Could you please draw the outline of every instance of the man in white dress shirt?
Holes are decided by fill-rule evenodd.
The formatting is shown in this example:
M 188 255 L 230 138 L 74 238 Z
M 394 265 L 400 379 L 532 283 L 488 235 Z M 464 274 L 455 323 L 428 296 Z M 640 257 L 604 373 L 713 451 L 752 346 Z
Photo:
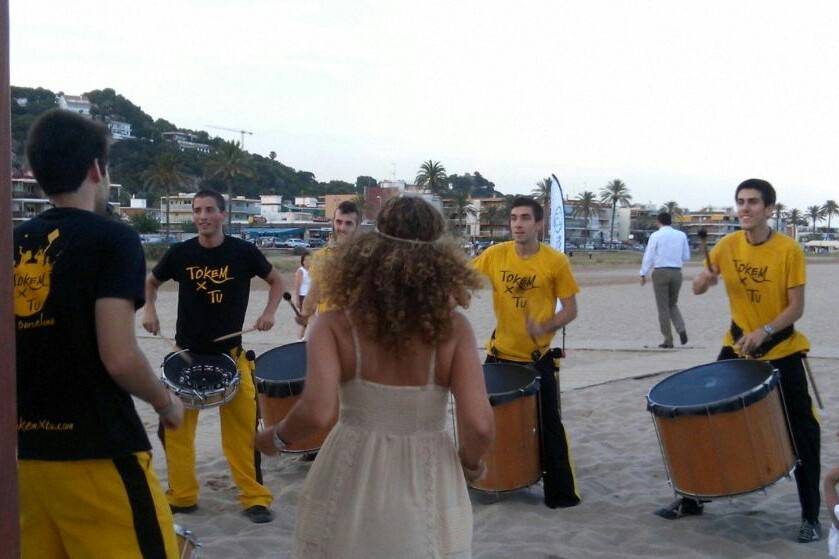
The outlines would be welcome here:
M 646 277 L 652 273 L 652 279 L 658 312 L 660 329 L 665 341 L 658 346 L 664 348 L 673 348 L 672 323 L 678 333 L 682 346 L 688 342 L 685 324 L 677 305 L 678 297 L 682 282 L 682 263 L 690 259 L 690 251 L 687 238 L 684 232 L 671 228 L 672 219 L 670 213 L 662 212 L 657 217 L 658 230 L 650 236 L 641 265 L 640 274 L 641 287 L 645 285 Z

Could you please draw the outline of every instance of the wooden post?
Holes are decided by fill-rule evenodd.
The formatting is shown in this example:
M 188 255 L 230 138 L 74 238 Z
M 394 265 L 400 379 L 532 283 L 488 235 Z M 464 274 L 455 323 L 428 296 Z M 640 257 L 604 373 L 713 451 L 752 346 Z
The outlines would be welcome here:
M 15 348 L 12 290 L 12 260 L 11 162 L 10 89 L 9 50 L 9 9 L 8 0 L 0 0 L 0 349 L 0 429 L 0 558 L 18 558 L 20 554 L 19 535 L 17 468 L 16 462 L 17 432 Z

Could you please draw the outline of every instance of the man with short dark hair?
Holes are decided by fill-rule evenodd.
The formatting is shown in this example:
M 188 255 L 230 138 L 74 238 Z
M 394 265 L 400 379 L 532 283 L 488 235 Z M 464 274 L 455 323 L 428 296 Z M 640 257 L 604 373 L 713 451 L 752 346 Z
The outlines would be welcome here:
M 511 241 L 490 246 L 472 261 L 476 269 L 488 277 L 493 289 L 493 304 L 497 325 L 487 345 L 486 363 L 505 362 L 527 365 L 532 363 L 541 376 L 540 397 L 545 503 L 550 508 L 574 506 L 580 502 L 568 441 L 559 415 L 555 357 L 561 350 L 551 350 L 550 345 L 556 332 L 577 317 L 576 294 L 579 290 L 566 255 L 538 241 L 538 235 L 542 228 L 543 207 L 530 197 L 520 196 L 513 200 L 510 215 Z M 563 307 L 556 313 L 557 299 Z
M 731 325 L 725 335 L 718 359 L 751 358 L 769 362 L 780 374 L 780 381 L 786 412 L 799 461 L 794 469 L 801 510 L 801 522 L 797 540 L 803 544 L 820 539 L 821 529 L 818 519 L 820 504 L 820 425 L 814 414 L 803 362 L 809 349 L 809 341 L 793 324 L 803 316 L 806 275 L 804 255 L 798 243 L 769 227 L 769 219 L 774 215 L 776 195 L 772 184 L 760 179 L 748 179 L 738 186 L 734 195 L 741 229 L 722 238 L 709 253 L 710 268 L 705 268 L 693 280 L 693 292 L 698 295 L 703 294 L 722 277 L 729 300 L 731 312 Z M 703 513 L 702 504 L 693 499 L 681 498 L 656 513 L 668 519 Z
M 328 255 L 332 246 L 347 242 L 358 229 L 361 218 L 361 213 L 357 205 L 353 201 L 345 200 L 338 205 L 333 215 L 332 226 L 332 234 L 329 245 L 318 251 L 313 255 L 311 267 L 311 281 L 308 293 L 300 311 L 301 316 L 296 316 L 295 321 L 302 326 L 306 326 L 310 318 L 317 312 L 325 312 L 329 306 L 326 301 L 321 300 L 317 279 L 319 261 Z
M 640 271 L 640 282 L 643 287 L 652 270 L 653 285 L 658 314 L 660 329 L 664 339 L 659 348 L 673 348 L 671 321 L 679 335 L 681 344 L 686 344 L 688 340 L 685 324 L 678 306 L 678 297 L 682 282 L 682 265 L 691 258 L 687 237 L 684 233 L 671 227 L 672 219 L 670 213 L 662 212 L 657 217 L 658 230 L 650 236 L 644 255 Z
M 227 353 L 236 360 L 240 376 L 238 392 L 232 400 L 220 407 L 222 446 L 234 479 L 240 491 L 239 498 L 244 514 L 255 523 L 270 522 L 274 516 L 268 508 L 273 499 L 270 490 L 263 485 L 259 457 L 253 445 L 257 424 L 256 394 L 252 376 L 253 364 L 242 347 L 242 337 L 238 336 L 217 342 L 217 338 L 242 331 L 250 293 L 251 278 L 259 275 L 269 286 L 268 300 L 254 327 L 262 332 L 273 327 L 275 313 L 283 292 L 280 275 L 252 243 L 224 234 L 223 225 L 226 215 L 224 198 L 215 191 L 202 190 L 193 197 L 193 220 L 198 232 L 198 237 L 172 245 L 146 279 L 146 305 L 142 324 L 147 331 L 158 335 L 160 326 L 155 306 L 159 285 L 170 279 L 179 283 L 176 340 L 178 347 L 201 353 Z M 183 428 L 160 435 L 166 454 L 169 475 L 167 496 L 173 512 L 189 513 L 196 510 L 199 489 L 195 471 L 195 433 L 198 417 L 197 408 L 186 411 Z
M 143 305 L 144 256 L 137 233 L 105 215 L 109 191 L 107 131 L 100 125 L 68 111 L 54 110 L 45 113 L 31 126 L 26 151 L 32 172 L 54 207 L 14 229 L 14 295 L 17 365 L 18 445 L 22 558 L 64 557 L 177 558 L 178 552 L 172 517 L 151 464 L 150 444 L 132 401 L 132 394 L 153 406 L 167 430 L 179 427 L 183 417 L 183 405 L 162 386 L 136 342 L 134 327 L 135 310 Z

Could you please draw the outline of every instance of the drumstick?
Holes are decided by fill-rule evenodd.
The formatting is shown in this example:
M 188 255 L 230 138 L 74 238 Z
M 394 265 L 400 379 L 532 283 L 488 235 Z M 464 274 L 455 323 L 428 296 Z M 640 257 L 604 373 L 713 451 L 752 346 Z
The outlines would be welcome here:
M 292 297 L 290 293 L 288 292 L 284 292 L 283 295 L 283 299 L 289 303 L 294 311 L 297 317 L 302 317 L 302 316 L 295 304 L 292 301 Z
M 255 331 L 258 328 L 253 327 L 248 329 L 224 335 L 214 339 L 213 342 L 219 342 Z
M 813 389 L 816 400 L 820 409 L 824 409 L 821 401 L 820 394 L 811 371 L 807 357 L 804 354 L 802 357 L 802 363 L 807 376 Z
M 697 233 L 697 235 L 700 241 L 700 245 L 705 258 L 706 267 L 711 271 L 711 264 L 709 254 L 707 247 L 707 240 L 708 234 L 706 229 L 700 228 Z
M 178 352 L 182 350 L 177 346 L 177 344 L 175 340 L 167 337 L 160 333 L 158 333 L 158 337 L 167 342 L 171 344 L 173 351 Z M 192 365 L 192 357 L 186 352 L 181 353 L 181 357 L 188 365 Z

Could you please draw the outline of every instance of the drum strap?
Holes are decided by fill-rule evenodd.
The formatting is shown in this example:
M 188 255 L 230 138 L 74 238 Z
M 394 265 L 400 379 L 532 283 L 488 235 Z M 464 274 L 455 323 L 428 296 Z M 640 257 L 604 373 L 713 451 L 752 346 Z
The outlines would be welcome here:
M 753 352 L 752 356 L 756 358 L 762 357 L 780 343 L 792 336 L 794 332 L 794 326 L 792 325 L 776 332 L 771 336 Z M 730 328 L 730 332 L 735 343 L 743 336 L 743 330 L 732 320 Z

